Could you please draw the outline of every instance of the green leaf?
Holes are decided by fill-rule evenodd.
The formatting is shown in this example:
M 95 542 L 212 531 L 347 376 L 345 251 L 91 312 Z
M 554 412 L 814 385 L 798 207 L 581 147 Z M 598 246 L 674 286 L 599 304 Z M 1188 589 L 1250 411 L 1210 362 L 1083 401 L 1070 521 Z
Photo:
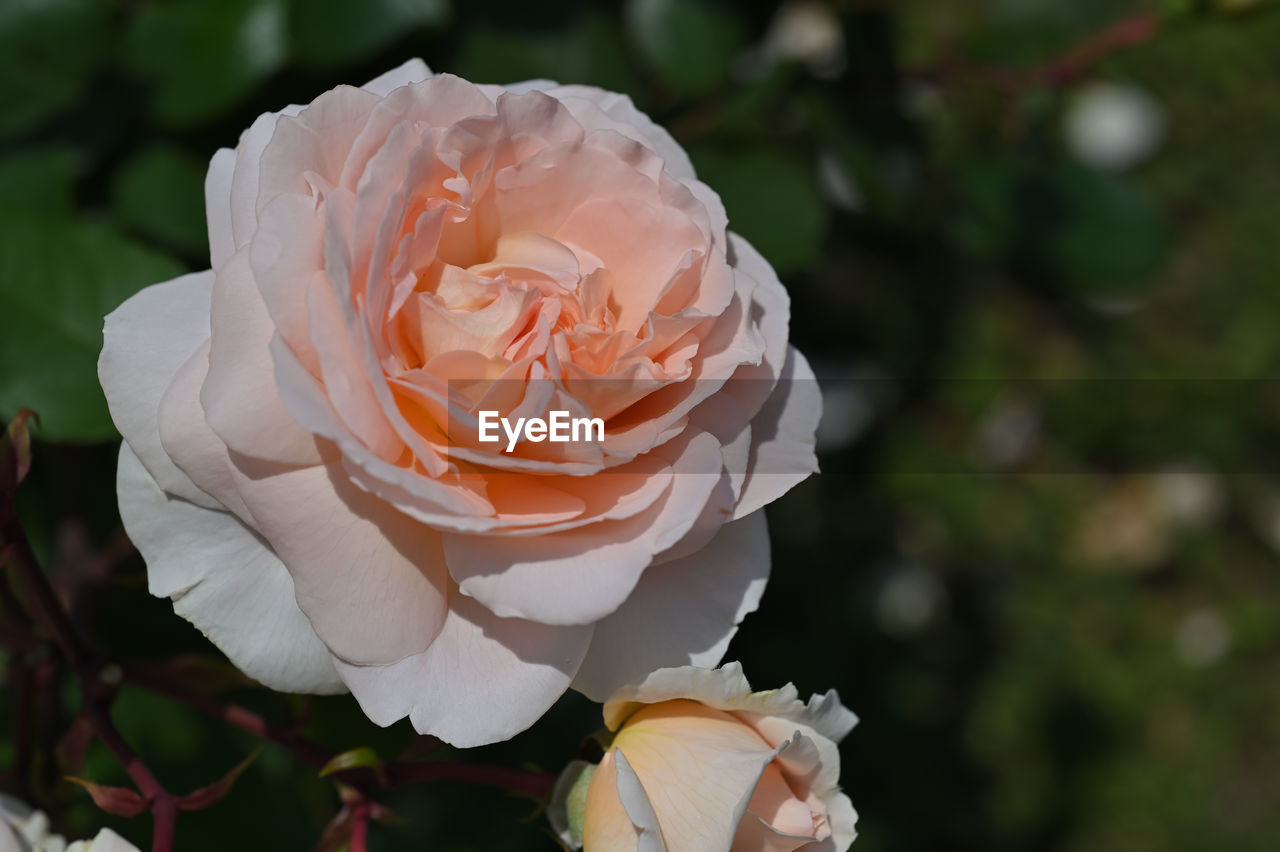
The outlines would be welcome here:
M 106 47 L 110 44 L 108 20 L 109 4 L 94 0 L 4 0 L 0 5 L 0 90 L 5 94 L 0 100 L 0 137 L 9 136 L 31 129 L 76 101 L 106 57 Z
M 711 0 L 627 0 L 625 18 L 629 35 L 645 61 L 667 84 L 685 96 L 695 97 L 712 91 L 725 80 L 732 60 L 745 43 L 745 35 L 738 20 L 727 7 Z
M 368 768 L 373 770 L 381 783 L 386 783 L 382 762 L 377 752 L 372 748 L 366 746 L 354 748 L 337 755 L 327 762 L 318 772 L 322 778 L 346 770 L 360 768 Z
M 113 206 L 124 223 L 142 234 L 187 254 L 203 256 L 209 250 L 204 207 L 203 183 L 206 167 L 204 162 L 176 148 L 157 147 L 143 151 L 124 164 L 114 178 L 112 189 Z
M 345 0 L 289 0 L 289 31 L 292 56 L 302 65 L 317 68 L 336 68 L 365 59 L 417 29 L 443 24 L 450 15 L 450 0 L 366 0 L 356 3 Z
M 41 215 L 66 216 L 73 210 L 73 186 L 76 169 L 76 155 L 68 148 L 52 147 L 41 150 L 28 151 L 11 154 L 0 161 L 0 211 L 22 211 L 24 216 Z
M 258 84 L 282 67 L 286 58 L 286 19 L 285 0 L 221 0 L 207 3 L 187 1 L 167 4 L 148 4 L 134 17 L 126 38 L 126 60 L 131 70 L 154 86 L 153 101 L 156 117 L 170 125 L 191 126 L 222 114 L 248 96 Z
M 709 149 L 690 151 L 700 179 L 721 195 L 727 211 L 730 229 L 744 237 L 760 251 L 781 276 L 813 265 L 819 255 L 826 228 L 828 211 L 817 187 L 813 171 L 809 166 L 775 151 L 765 149 L 743 152 L 725 152 Z
M 171 258 L 132 242 L 109 228 L 88 224 L 11 219 L 0 224 L 0 418 L 27 407 L 40 414 L 43 436 L 53 441 L 88 441 L 109 439 L 115 434 L 96 375 L 96 362 L 102 343 L 103 317 L 140 288 L 175 277 L 184 270 Z

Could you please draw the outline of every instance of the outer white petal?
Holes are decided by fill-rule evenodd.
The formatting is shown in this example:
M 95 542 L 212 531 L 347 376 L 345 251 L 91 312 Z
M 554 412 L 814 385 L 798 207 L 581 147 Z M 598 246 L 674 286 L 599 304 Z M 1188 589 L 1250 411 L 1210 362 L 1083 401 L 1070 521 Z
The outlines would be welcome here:
M 98 360 L 98 373 L 113 421 L 134 453 L 165 491 L 207 508 L 220 508 L 217 502 L 198 488 L 172 461 L 162 447 L 158 423 L 158 410 L 162 397 L 180 369 L 209 337 L 210 297 L 214 276 L 211 270 L 187 275 L 146 288 L 130 298 L 105 318 L 103 349 Z
M 238 668 L 271 688 L 284 691 L 330 693 L 344 691 L 329 654 L 294 601 L 293 584 L 282 563 L 259 538 L 230 513 L 206 509 L 163 492 L 126 443 L 122 445 L 117 479 L 120 509 L 125 528 L 147 563 L 149 588 L 152 594 L 173 598 L 176 612 L 189 620 L 230 658 Z
M 426 651 L 387 666 L 359 666 L 336 660 L 337 669 L 370 720 L 385 727 L 408 715 L 416 731 L 438 737 L 458 747 L 471 747 L 508 739 L 532 725 L 568 687 L 590 641 L 591 627 L 554 627 L 522 620 L 499 618 L 455 589 L 450 590 L 450 608 L 443 627 Z
M 814 449 L 816 430 L 821 417 L 822 399 L 814 373 L 802 355 L 790 347 L 778 383 L 751 424 L 752 443 L 747 475 L 734 514 L 737 519 L 754 512 L 776 499 L 819 469 Z
M 414 58 L 366 83 L 362 88 L 371 93 L 383 96 L 400 87 L 425 80 L 434 75 L 428 67 L 420 58 Z
M 841 740 L 856 724 L 858 717 L 842 705 L 835 690 L 812 696 L 807 703 L 800 701 L 794 684 L 761 692 L 753 692 L 739 662 L 730 662 L 716 669 L 688 666 L 655 670 L 642 679 L 618 688 L 605 702 L 603 713 L 606 725 L 614 731 L 642 705 L 682 698 L 694 700 L 725 711 L 751 713 L 790 720 L 811 728 L 814 732 L 835 742 Z
M 758 513 L 726 525 L 703 550 L 683 558 L 647 569 L 624 606 L 597 624 L 591 646 L 572 686 L 597 702 L 605 700 L 619 685 L 634 682 L 662 667 L 688 665 L 707 667 L 717 665 L 742 619 L 757 607 L 769 574 L 769 542 L 764 513 Z M 672 697 L 679 697 L 686 684 L 680 681 Z
M 828 808 L 828 823 L 832 830 L 832 835 L 824 845 L 818 847 L 814 852 L 846 852 L 857 837 L 856 825 L 858 816 L 849 798 L 841 792 L 825 801 Z
M 217 151 L 211 159 L 204 186 L 205 192 L 206 218 L 209 235 L 211 267 L 216 270 L 234 253 L 235 247 L 230 205 L 231 189 L 237 154 L 231 149 L 222 148 Z

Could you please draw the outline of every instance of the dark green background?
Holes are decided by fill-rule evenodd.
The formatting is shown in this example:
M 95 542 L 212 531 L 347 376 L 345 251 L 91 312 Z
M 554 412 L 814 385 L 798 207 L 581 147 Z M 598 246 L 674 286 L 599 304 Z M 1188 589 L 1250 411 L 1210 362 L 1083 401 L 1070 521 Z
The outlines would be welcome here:
M 163 601 L 150 599 L 136 558 L 107 569 L 93 555 L 115 539 L 113 431 L 93 375 L 102 315 L 137 288 L 208 264 L 201 188 L 206 161 L 262 112 L 307 101 L 337 83 L 360 83 L 412 57 L 483 83 L 546 77 L 627 92 L 688 149 L 702 177 L 724 197 L 732 224 L 775 264 L 792 295 L 792 338 L 829 379 L 831 406 L 867 419 L 823 450 L 823 472 L 769 508 L 775 571 L 760 612 L 749 618 L 730 651 L 761 689 L 794 680 L 805 693 L 835 686 L 863 721 L 842 747 L 844 785 L 861 814 L 862 852 L 938 850 L 1273 850 L 1280 835 L 1280 564 L 1280 405 L 1235 380 L 1275 377 L 1280 348 L 1280 16 L 1267 2 L 1124 2 L 1065 0 L 836 2 L 847 60 L 833 77 L 789 61 L 766 67 L 757 60 L 774 4 L 655 0 L 619 3 L 288 0 L 0 0 L 0 417 L 28 405 L 44 415 L 33 473 L 19 499 L 31 535 L 81 623 L 109 653 L 137 660 L 216 652 Z M 270 746 L 222 804 L 180 820 L 181 850 L 311 849 L 337 804 L 330 785 Z M 530 802 L 485 789 L 428 784 L 387 797 L 405 824 L 374 827 L 373 849 L 514 850 L 555 848 Z M 1130 172 L 1099 171 L 1075 160 L 1062 142 L 1062 116 L 1081 85 L 1100 80 L 1138 84 L 1163 106 L 1168 129 L 1155 155 Z M 253 750 L 253 739 L 137 691 L 124 690 L 115 710 L 121 728 L 173 790 L 207 784 Z M 391 756 L 413 739 L 407 724 L 380 732 L 344 697 L 303 702 L 239 687 L 229 695 L 278 719 L 307 712 L 307 733 L 338 750 L 368 744 Z M 48 760 L 16 780 L 12 736 L 0 745 L 0 788 L 21 789 L 74 837 L 106 822 L 143 845 L 150 822 L 102 817 Z M 597 707 L 570 695 L 532 731 L 472 757 L 558 769 L 599 722 Z M 1157 13 L 1156 37 L 1105 57 L 1078 79 L 1047 81 L 1034 73 L 1123 15 Z M 37 729 L 41 754 L 60 736 L 76 706 L 69 683 L 51 683 Z M 840 169 L 860 190 L 856 211 L 833 203 L 817 163 Z M 107 784 L 124 780 L 108 756 L 94 749 L 84 775 Z M 0 730 L 14 731 L 14 656 L 0 702 Z M 1166 391 L 1191 380 L 1237 392 L 1196 396 Z M 1137 378 L 1163 381 L 1141 405 L 1125 405 Z M 1034 437 L 1015 453 L 1019 423 Z

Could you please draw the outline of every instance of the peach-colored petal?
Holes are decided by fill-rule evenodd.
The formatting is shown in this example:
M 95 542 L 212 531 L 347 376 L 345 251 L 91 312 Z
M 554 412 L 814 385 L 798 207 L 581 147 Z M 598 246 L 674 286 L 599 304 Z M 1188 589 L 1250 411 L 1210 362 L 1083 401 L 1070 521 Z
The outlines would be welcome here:
M 343 465 L 359 487 L 379 496 L 400 511 L 422 522 L 439 528 L 466 531 L 480 531 L 502 526 L 492 507 L 481 494 L 461 486 L 462 482 L 434 479 L 393 465 L 378 457 L 348 433 L 340 423 L 324 393 L 324 387 L 304 369 L 291 350 L 276 336 L 271 345 L 281 398 L 295 418 L 309 430 L 333 442 L 341 451 Z
M 373 109 L 380 99 L 371 92 L 349 86 L 339 86 L 319 96 L 295 116 L 282 115 L 276 122 L 273 135 L 261 154 L 256 212 L 260 215 L 267 204 L 284 194 L 309 194 L 307 173 L 314 173 L 335 186 L 340 179 L 347 155 Z
M 689 529 L 709 497 L 720 473 L 719 445 L 707 435 L 693 436 L 673 464 L 674 476 L 666 499 L 635 516 L 533 538 L 489 538 L 444 534 L 444 548 L 450 572 L 465 593 L 477 599 L 499 615 L 530 618 L 550 624 L 588 624 L 614 611 L 627 597 L 654 555 L 681 537 Z
M 628 817 L 617 791 L 617 773 L 614 750 L 605 754 L 589 784 L 583 813 L 582 837 L 584 850 L 592 852 L 608 850 L 635 850 L 639 832 Z
M 737 831 L 731 852 L 792 852 L 819 838 L 814 816 L 806 802 L 798 798 L 788 784 L 777 764 L 773 763 L 765 768 L 748 805 L 748 811 Z M 825 837 L 825 813 L 819 825 Z
M 694 169 L 687 155 L 668 133 L 638 109 L 627 95 L 610 92 L 592 86 L 565 85 L 548 87 L 545 91 L 562 102 L 580 123 L 589 130 L 612 130 L 643 143 L 661 157 L 667 170 L 677 178 L 694 178 Z
M 615 748 L 625 754 L 653 807 L 669 852 L 702 852 L 729 847 L 759 780 L 776 753 L 750 729 L 728 714 L 693 701 L 679 699 L 645 707 L 633 715 L 614 741 Z
M 389 420 L 375 392 L 374 383 L 386 384 L 382 375 L 370 376 L 361 346 L 364 341 L 358 335 L 354 335 L 329 282 L 317 278 L 311 283 L 307 299 L 310 315 L 310 331 L 320 357 L 321 371 L 329 401 L 351 434 L 357 437 L 374 455 L 393 463 L 402 457 L 405 445 Z
M 310 340 L 306 302 L 306 290 L 311 281 L 324 274 L 324 250 L 323 207 L 327 202 L 300 195 L 291 194 L 278 197 L 261 211 L 248 253 L 252 276 L 276 330 L 312 374 L 320 375 L 319 359 Z

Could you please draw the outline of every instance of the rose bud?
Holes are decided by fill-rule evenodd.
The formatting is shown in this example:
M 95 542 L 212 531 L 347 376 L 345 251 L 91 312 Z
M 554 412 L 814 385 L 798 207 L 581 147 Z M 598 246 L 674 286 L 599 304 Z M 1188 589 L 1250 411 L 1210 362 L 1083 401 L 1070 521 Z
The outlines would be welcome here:
M 685 667 L 656 671 L 639 684 L 619 688 L 604 706 L 604 718 L 613 739 L 598 768 L 577 762 L 562 776 L 553 795 L 549 817 L 563 840 L 571 846 L 593 852 L 842 852 L 855 840 L 856 812 L 838 787 L 839 759 L 837 744 L 856 723 L 856 717 L 841 705 L 835 690 L 801 703 L 793 686 L 753 694 L 737 662 L 715 670 Z

